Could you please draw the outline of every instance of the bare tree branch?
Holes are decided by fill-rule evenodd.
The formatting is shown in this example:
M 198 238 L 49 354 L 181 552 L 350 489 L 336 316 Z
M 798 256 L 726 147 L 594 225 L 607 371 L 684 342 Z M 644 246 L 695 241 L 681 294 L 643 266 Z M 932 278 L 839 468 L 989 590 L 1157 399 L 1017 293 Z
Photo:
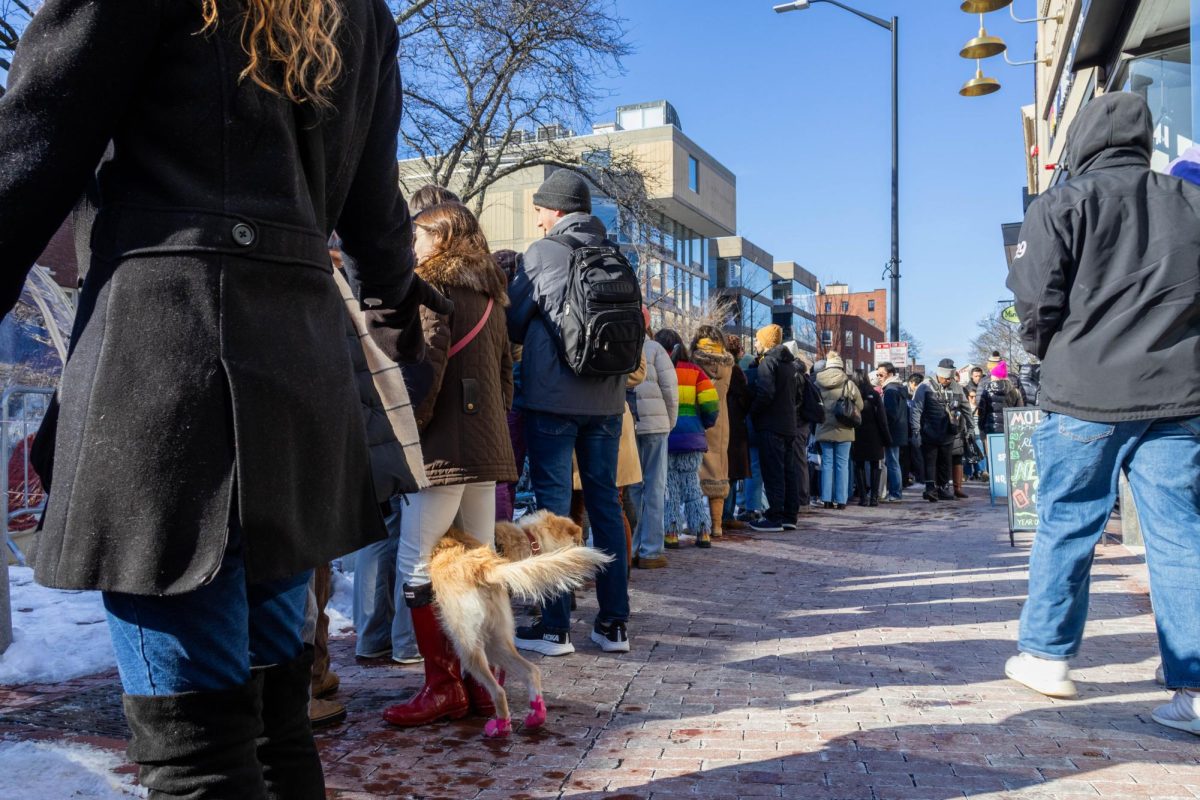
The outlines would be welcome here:
M 978 321 L 979 334 L 971 341 L 970 357 L 973 363 L 983 366 L 993 351 L 998 351 L 1011 369 L 1027 363 L 1036 363 L 1036 359 L 1024 350 L 1016 325 L 1005 321 L 996 314 L 992 314 Z
M 397 26 L 402 26 L 416 15 L 437 0 L 410 0 L 406 8 L 396 13 L 395 18 L 395 22 Z

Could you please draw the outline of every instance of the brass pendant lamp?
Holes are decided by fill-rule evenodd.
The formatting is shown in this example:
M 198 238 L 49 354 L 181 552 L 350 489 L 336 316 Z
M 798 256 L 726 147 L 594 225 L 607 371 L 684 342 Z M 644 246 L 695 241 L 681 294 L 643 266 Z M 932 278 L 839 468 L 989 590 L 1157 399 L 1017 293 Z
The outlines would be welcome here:
M 989 13 L 1011 5 L 1012 0 L 964 0 L 960 6 L 961 10 L 967 13 Z
M 999 91 L 1001 87 L 1000 82 L 995 78 L 983 76 L 981 65 L 977 59 L 977 68 L 975 76 L 964 84 L 960 89 L 959 94 L 965 97 L 975 97 L 984 96 Z
M 1000 37 L 990 36 L 984 26 L 983 16 L 981 12 L 980 17 L 980 28 L 977 36 L 968 41 L 960 51 L 960 56 L 967 59 L 981 59 L 996 56 L 1006 51 L 1007 45 Z

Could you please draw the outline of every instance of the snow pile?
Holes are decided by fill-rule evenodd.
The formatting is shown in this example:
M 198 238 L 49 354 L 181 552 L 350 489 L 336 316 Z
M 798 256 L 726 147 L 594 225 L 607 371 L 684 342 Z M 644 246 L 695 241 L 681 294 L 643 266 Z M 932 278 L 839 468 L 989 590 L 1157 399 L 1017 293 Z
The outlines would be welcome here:
M 118 754 L 92 747 L 58 742 L 0 741 L 0 768 L 6 796 L 23 800 L 62 800 L 66 798 L 95 798 L 101 800 L 125 800 L 132 797 L 146 797 L 146 790 L 133 786 L 132 776 L 112 773 L 124 762 Z
M 329 636 L 348 635 L 354 633 L 353 622 L 353 578 L 335 566 L 332 572 L 333 591 L 329 602 L 326 608 L 326 612 L 329 619 Z
M 32 569 L 12 566 L 9 573 L 14 642 L 0 658 L 0 685 L 18 685 L 32 683 L 52 683 L 108 670 L 116 666 L 100 593 L 93 591 L 68 591 L 49 589 L 34 583 Z

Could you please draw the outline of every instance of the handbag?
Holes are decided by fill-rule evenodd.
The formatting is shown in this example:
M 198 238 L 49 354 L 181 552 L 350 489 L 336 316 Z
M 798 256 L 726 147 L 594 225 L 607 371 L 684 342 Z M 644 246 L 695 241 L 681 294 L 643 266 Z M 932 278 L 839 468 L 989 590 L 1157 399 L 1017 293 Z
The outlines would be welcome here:
M 849 382 L 848 377 L 843 386 L 842 395 L 834 404 L 833 412 L 836 420 L 841 425 L 855 429 L 859 428 L 862 423 L 861 414 L 849 396 L 847 390 Z

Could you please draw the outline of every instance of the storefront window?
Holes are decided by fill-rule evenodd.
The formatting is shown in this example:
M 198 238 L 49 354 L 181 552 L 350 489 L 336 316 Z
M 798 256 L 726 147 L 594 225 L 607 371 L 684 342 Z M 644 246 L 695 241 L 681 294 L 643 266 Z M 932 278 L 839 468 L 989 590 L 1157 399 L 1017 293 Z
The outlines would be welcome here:
M 1193 144 L 1191 47 L 1187 45 L 1129 60 L 1123 65 L 1122 89 L 1142 96 L 1150 107 L 1154 124 L 1154 140 L 1151 167 L 1161 171 Z

